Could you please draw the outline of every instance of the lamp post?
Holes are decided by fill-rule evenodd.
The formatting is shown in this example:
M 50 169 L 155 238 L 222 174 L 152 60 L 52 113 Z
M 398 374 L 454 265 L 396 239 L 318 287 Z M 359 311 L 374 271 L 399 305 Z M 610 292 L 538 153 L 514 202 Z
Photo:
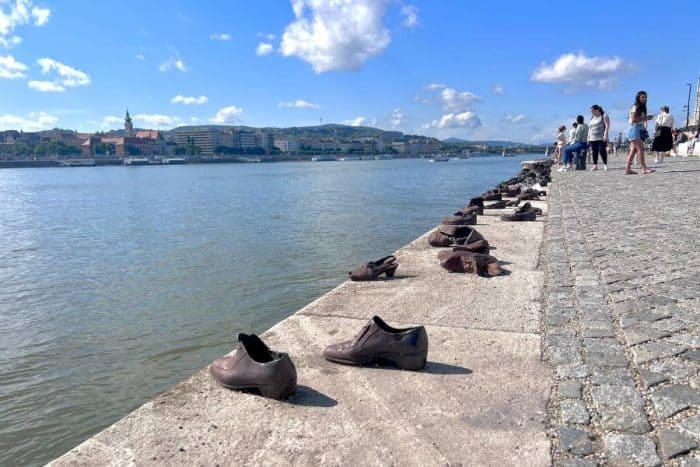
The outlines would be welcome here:
M 692 85 L 689 83 L 685 83 L 688 87 L 688 97 L 687 101 L 686 120 L 686 129 L 689 125 L 689 117 L 690 101 Z

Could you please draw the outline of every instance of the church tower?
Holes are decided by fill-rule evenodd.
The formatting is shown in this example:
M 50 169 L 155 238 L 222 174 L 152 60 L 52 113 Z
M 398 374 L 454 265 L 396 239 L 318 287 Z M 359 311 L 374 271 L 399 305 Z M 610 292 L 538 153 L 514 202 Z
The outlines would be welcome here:
M 132 120 L 127 109 L 126 114 L 124 121 L 125 132 L 125 136 L 130 137 L 134 135 L 134 129 Z

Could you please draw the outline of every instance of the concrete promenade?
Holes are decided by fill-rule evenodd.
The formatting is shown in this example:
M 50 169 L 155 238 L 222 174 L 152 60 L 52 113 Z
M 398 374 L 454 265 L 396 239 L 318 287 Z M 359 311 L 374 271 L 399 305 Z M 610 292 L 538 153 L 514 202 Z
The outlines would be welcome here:
M 272 348 L 288 352 L 297 366 L 299 389 L 296 396 L 284 402 L 224 389 L 216 384 L 205 368 L 54 461 L 52 465 L 316 465 L 550 465 L 552 444 L 548 436 L 547 405 L 554 382 L 552 370 L 542 360 L 542 328 L 544 272 L 541 258 L 546 216 L 529 223 L 506 223 L 494 215 L 480 216 L 477 228 L 496 249 L 492 251 L 512 273 L 494 278 L 448 273 L 439 266 L 436 248 L 429 247 L 426 234 L 395 253 L 400 264 L 396 279 L 362 283 L 346 282 L 262 334 Z M 415 372 L 337 365 L 324 360 L 321 353 L 328 344 L 351 338 L 374 313 L 396 326 L 426 324 L 430 341 L 428 364 L 424 371 Z M 547 210 L 546 202 L 534 202 L 537 206 Z
M 289 352 L 297 365 L 300 388 L 295 398 L 281 402 L 222 389 L 204 369 L 55 461 L 54 465 L 152 464 L 221 465 L 261 464 L 286 465 L 555 465 L 559 466 L 634 465 L 700 466 L 700 160 L 671 158 L 652 175 L 623 176 L 621 156 L 616 157 L 607 171 L 555 173 L 548 202 L 532 203 L 545 209 L 545 216 L 531 223 L 504 223 L 493 215 L 480 216 L 477 228 L 496 248 L 493 252 L 512 274 L 489 279 L 443 271 L 424 235 L 397 252 L 399 269 L 394 280 L 365 283 L 346 282 L 263 334 L 273 348 Z M 424 372 L 341 366 L 324 361 L 320 355 L 325 345 L 352 337 L 374 313 L 396 326 L 427 324 L 430 341 L 429 364 Z
M 551 189 L 549 222 L 546 236 L 547 274 L 544 356 L 555 368 L 556 386 L 549 404 L 554 464 L 571 466 L 618 465 L 669 465 L 700 466 L 700 261 L 700 161 L 696 158 L 672 158 L 662 165 L 655 174 L 623 176 L 621 157 L 616 157 L 609 171 L 556 173 Z

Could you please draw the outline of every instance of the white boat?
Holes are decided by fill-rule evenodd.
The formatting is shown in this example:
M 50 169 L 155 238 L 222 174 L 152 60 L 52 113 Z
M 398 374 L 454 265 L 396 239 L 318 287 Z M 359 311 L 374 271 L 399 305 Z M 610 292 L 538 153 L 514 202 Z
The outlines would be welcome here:
M 432 162 L 446 162 L 450 159 L 447 156 L 443 155 L 436 154 L 431 157 L 429 161 Z
M 132 166 L 141 165 L 150 165 L 151 163 L 149 159 L 145 158 L 128 157 L 123 159 L 123 165 L 128 165 Z
M 186 159 L 182 158 L 163 158 L 162 160 L 162 164 L 169 165 L 177 165 L 186 164 Z
M 502 156 L 505 157 L 513 157 L 516 155 L 514 154 L 510 154 L 506 153 L 506 149 L 504 148 L 502 152 Z
M 324 155 L 320 156 L 316 156 L 311 159 L 311 161 L 334 161 L 337 159 L 333 156 L 327 155 Z
M 547 157 L 549 156 L 549 147 L 546 147 L 545 153 L 544 156 Z
M 66 159 L 59 162 L 60 167 L 91 167 L 96 165 L 95 159 Z
M 382 154 L 374 157 L 375 160 L 391 160 L 395 157 L 393 155 L 389 154 Z
M 361 157 L 357 156 L 345 156 L 337 159 L 337 160 L 342 161 L 357 161 L 361 160 Z

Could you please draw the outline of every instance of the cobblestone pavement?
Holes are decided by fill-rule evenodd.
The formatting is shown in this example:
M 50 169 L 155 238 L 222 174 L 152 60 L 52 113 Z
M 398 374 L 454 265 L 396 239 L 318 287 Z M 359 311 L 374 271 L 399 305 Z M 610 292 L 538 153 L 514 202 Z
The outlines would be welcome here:
M 624 465 L 700 466 L 700 162 L 697 158 L 668 160 L 655 174 L 628 176 L 622 174 L 622 157 L 616 157 L 607 171 L 556 173 L 550 189 L 549 221 L 546 246 L 547 278 L 543 355 L 555 368 L 557 383 L 549 403 L 553 464 L 564 466 Z

